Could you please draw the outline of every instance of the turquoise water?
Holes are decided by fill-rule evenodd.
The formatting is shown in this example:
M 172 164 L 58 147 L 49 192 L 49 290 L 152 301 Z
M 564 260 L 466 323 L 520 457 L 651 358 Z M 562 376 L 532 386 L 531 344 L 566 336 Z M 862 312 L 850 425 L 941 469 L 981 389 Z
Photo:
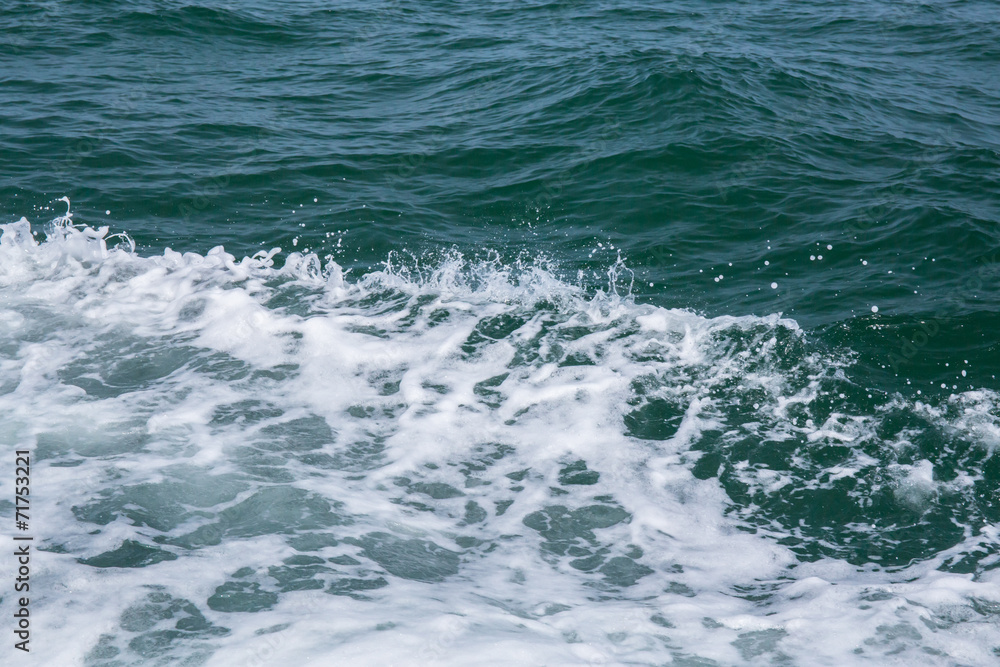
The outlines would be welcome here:
M 83 2 L 10 0 L 0 11 L 0 437 L 7 450 L 31 449 L 37 583 L 32 592 L 34 662 L 57 665 L 276 664 L 989 665 L 1000 659 L 1000 458 L 1000 345 L 1000 13 L 992 2 L 486 2 Z M 13 522 L 13 467 L 0 506 Z M 17 601 L 3 593 L 5 618 Z

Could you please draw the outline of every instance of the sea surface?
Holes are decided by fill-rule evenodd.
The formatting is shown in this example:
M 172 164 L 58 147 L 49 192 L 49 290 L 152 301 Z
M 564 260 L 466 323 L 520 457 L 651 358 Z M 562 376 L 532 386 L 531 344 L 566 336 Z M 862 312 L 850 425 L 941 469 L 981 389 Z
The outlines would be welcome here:
M 994 0 L 717 0 L 641 1 L 3 0 L 0 12 L 0 540 L 0 663 L 66 667 L 330 665 L 982 666 L 1000 664 L 1000 9 Z M 31 451 L 31 653 L 14 650 L 14 450 Z

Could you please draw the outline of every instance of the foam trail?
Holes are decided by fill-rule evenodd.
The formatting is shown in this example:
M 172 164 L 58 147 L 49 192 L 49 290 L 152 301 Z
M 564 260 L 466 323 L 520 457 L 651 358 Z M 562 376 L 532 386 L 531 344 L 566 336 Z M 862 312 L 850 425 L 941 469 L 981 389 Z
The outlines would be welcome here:
M 536 266 L 510 267 L 451 256 L 422 274 L 393 264 L 349 282 L 339 266 L 293 252 L 278 269 L 274 251 L 238 260 L 224 250 L 142 257 L 127 242 L 108 248 L 108 229 L 74 225 L 68 211 L 39 243 L 26 220 L 4 225 L 0 244 L 0 441 L 33 451 L 33 498 L 40 540 L 32 610 L 41 664 L 330 664 L 780 664 L 987 664 L 1000 644 L 996 530 L 977 495 L 997 484 L 987 473 L 998 430 L 996 393 L 983 389 L 925 405 L 894 396 L 880 403 L 850 381 L 850 351 L 821 352 L 793 320 L 778 317 L 714 317 L 638 304 L 612 290 L 591 294 Z M 931 451 L 920 443 L 939 436 L 948 444 Z

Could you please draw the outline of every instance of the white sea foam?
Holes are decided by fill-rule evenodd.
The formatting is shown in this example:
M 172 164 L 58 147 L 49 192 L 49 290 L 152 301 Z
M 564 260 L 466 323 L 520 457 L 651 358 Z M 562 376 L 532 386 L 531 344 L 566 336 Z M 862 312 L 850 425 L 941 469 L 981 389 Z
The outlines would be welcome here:
M 850 353 L 817 353 L 794 321 L 778 317 L 711 317 L 635 303 L 613 291 L 589 294 L 540 268 L 448 258 L 424 271 L 394 263 L 350 282 L 338 266 L 293 253 L 276 269 L 273 252 L 237 260 L 223 250 L 139 257 L 127 241 L 109 248 L 107 230 L 77 226 L 65 215 L 39 244 L 26 221 L 5 225 L 0 243 L 0 441 L 33 451 L 33 526 L 39 548 L 32 569 L 33 650 L 40 664 L 157 664 L 183 660 L 211 665 L 324 664 L 570 665 L 589 664 L 988 664 L 1000 642 L 1000 586 L 988 552 L 998 535 L 991 525 L 965 530 L 940 551 L 893 566 L 891 549 L 861 560 L 849 554 L 850 539 L 831 546 L 813 506 L 829 491 L 854 504 L 851 540 L 878 542 L 880 526 L 864 524 L 866 504 L 881 497 L 917 525 L 941 497 L 965 497 L 979 478 L 972 467 L 946 482 L 935 479 L 935 462 L 910 455 L 919 432 L 903 429 L 887 440 L 877 430 L 895 410 L 921 417 L 981 453 L 995 446 L 997 396 L 986 390 L 957 395 L 937 406 L 895 398 L 864 412 L 851 397 L 825 409 L 830 397 L 849 391 Z M 978 552 L 979 570 L 944 567 Z M 12 576 L 10 558 L 0 560 L 5 582 Z M 12 597 L 4 596 L 1 614 L 10 619 Z

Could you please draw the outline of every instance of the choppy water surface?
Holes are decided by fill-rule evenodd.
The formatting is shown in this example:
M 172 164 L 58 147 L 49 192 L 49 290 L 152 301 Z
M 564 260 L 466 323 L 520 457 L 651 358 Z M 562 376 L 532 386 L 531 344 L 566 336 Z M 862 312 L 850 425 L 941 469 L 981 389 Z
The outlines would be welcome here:
M 997 386 L 1000 231 L 1000 13 L 988 2 L 539 3 L 92 2 L 9 2 L 0 9 L 0 434 L 5 450 L 31 449 L 33 521 L 32 646 L 36 664 L 103 666 L 316 664 L 989 665 L 1000 659 L 1000 416 Z M 0 478 L 4 521 L 13 521 L 13 469 Z M 0 607 L 8 619 L 16 601 L 5 592 Z M 15 563 L 0 560 L 7 582 Z

